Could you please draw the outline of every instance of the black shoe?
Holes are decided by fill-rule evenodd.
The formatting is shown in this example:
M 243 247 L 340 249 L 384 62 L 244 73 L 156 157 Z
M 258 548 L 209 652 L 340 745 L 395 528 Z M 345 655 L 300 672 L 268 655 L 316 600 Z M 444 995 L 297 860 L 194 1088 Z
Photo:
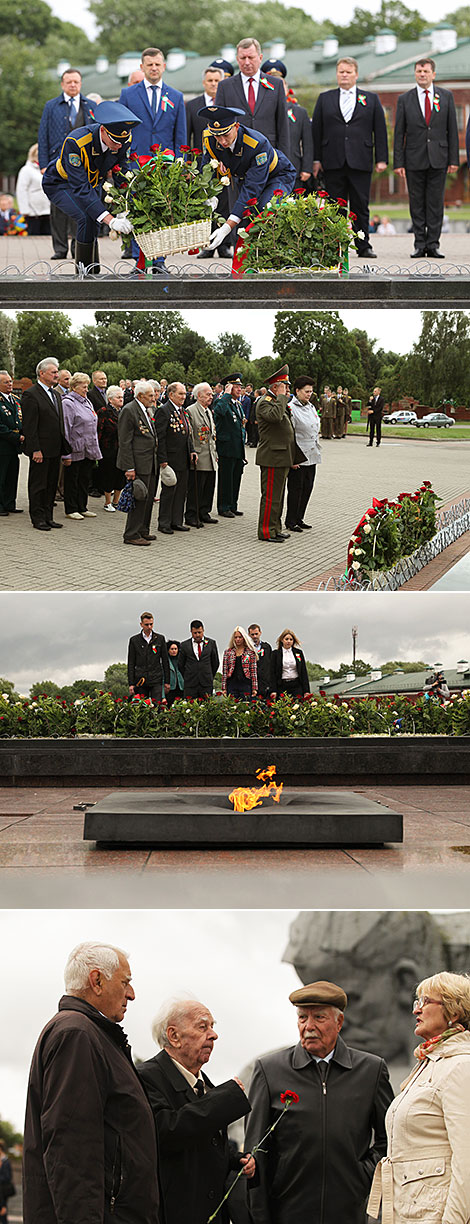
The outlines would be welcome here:
M 9 509 L 8 513 L 13 514 L 18 514 L 23 513 L 23 509 L 14 508 L 10 510 Z
M 312 529 L 312 525 L 307 524 L 302 520 L 300 520 L 297 525 L 298 526 L 303 530 L 307 529 L 308 530 Z
M 243 516 L 243 513 L 245 512 L 242 512 L 237 509 L 233 511 L 233 514 L 238 517 Z
M 280 532 L 282 533 L 277 533 L 276 538 L 277 539 L 285 540 L 286 539 L 290 538 L 290 533 L 284 533 Z
M 299 525 L 293 524 L 295 525 L 291 525 L 286 523 L 286 529 L 290 532 L 302 533 L 302 529 Z
M 356 253 L 359 258 L 377 259 L 376 253 L 374 252 L 372 248 L 364 248 L 366 249 L 357 250 Z
M 432 258 L 443 259 L 445 258 L 444 254 L 440 252 L 437 248 L 428 248 L 426 252 L 428 256 Z
M 235 517 L 235 513 L 230 510 L 228 511 L 218 511 L 219 517 L 230 518 L 231 518 Z
M 190 531 L 190 527 L 185 525 L 182 525 L 172 524 L 172 530 L 175 531 L 182 532 L 186 532 Z
M 102 498 L 103 494 L 100 490 L 94 487 L 89 490 L 88 496 L 91 497 L 98 498 Z
M 367 447 L 372 447 L 373 445 L 372 441 L 371 443 L 370 441 L 367 445 Z
M 128 540 L 124 540 L 125 544 L 136 546 L 150 546 L 150 542 L 142 537 L 134 538 Z
M 151 534 L 147 533 L 149 534 L 142 534 L 142 538 L 149 541 L 150 542 L 155 541 L 157 537 L 156 536 L 155 534 Z
M 185 520 L 186 523 L 189 527 L 198 528 L 204 527 L 204 522 L 202 521 L 190 520 Z
M 212 517 L 209 515 L 205 516 L 202 516 L 202 522 L 205 524 L 217 524 L 218 520 L 216 518 Z
M 8 517 L 10 512 L 4 509 L 0 509 L 0 516 L 3 517 Z
M 197 256 L 198 259 L 208 259 L 213 258 L 214 252 L 214 251 L 207 249 L 205 249 L 201 251 L 200 250 Z
M 52 529 L 62 529 L 63 525 L 62 523 L 59 523 L 53 520 L 48 520 L 50 521 L 46 521 L 46 525 L 50 527 Z
M 51 530 L 51 529 L 50 525 L 45 522 L 37 524 L 33 524 L 33 527 L 38 530 L 47 531 Z
M 131 249 L 129 247 L 129 249 L 122 252 L 120 258 L 123 260 L 132 260 L 136 258 L 133 254 Z
M 226 258 L 233 259 L 233 247 L 225 248 L 221 245 L 218 249 L 219 258 Z
M 422 258 L 426 257 L 427 251 L 424 249 L 418 248 L 420 249 L 417 249 L 412 252 L 410 257 L 415 259 L 418 258 Z
M 68 252 L 66 250 L 63 254 L 55 253 L 49 258 L 53 261 L 63 260 L 67 260 L 68 256 Z
M 159 526 L 158 529 L 159 532 L 170 535 L 174 534 L 173 530 L 169 527 L 163 526 Z

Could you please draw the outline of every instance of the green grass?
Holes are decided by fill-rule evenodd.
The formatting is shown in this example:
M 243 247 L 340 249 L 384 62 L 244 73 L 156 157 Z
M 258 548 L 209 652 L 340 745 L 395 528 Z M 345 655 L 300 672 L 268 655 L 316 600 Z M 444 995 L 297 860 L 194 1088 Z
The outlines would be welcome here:
M 444 437 L 446 441 L 470 440 L 470 426 L 437 427 L 419 428 L 412 426 L 384 425 L 382 427 L 382 438 L 391 437 L 410 438 L 414 441 L 418 439 L 431 440 L 440 440 Z M 348 424 L 348 434 L 359 436 L 366 434 L 365 422 L 357 422 Z

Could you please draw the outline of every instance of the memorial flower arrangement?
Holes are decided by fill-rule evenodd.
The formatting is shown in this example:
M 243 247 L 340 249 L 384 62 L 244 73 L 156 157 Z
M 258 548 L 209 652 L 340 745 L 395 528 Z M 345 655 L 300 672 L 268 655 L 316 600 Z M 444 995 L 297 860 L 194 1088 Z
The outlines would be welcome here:
M 345 262 L 350 246 L 354 240 L 350 215 L 346 215 L 340 203 L 329 198 L 325 192 L 305 196 L 304 189 L 298 189 L 290 196 L 275 191 L 272 199 L 258 215 L 238 231 L 239 239 L 234 258 L 233 271 L 236 276 L 260 271 L 294 269 L 316 270 L 338 268 Z M 251 209 L 256 205 L 256 200 L 248 202 Z
M 263 1145 L 276 1128 L 289 1108 L 299 1103 L 300 1097 L 293 1091 L 288 1090 L 280 1094 L 280 1098 L 283 1108 L 274 1122 L 268 1129 L 259 1142 L 252 1147 L 251 1154 L 254 1157 L 258 1151 L 263 1150 Z M 208 1218 L 207 1224 L 211 1224 L 216 1218 L 221 1208 L 228 1198 L 241 1176 L 243 1176 L 243 1167 L 239 1172 L 221 1201 L 213 1213 Z
M 372 505 L 362 517 L 349 542 L 347 564 L 348 573 L 356 577 L 367 577 L 372 573 L 387 570 L 401 558 L 408 556 L 417 548 L 432 538 L 436 531 L 436 504 L 438 499 L 429 481 L 425 481 L 415 493 L 400 493 L 395 500 L 373 498 Z
M 209 162 L 201 171 L 198 166 L 198 158 L 202 151 L 181 145 L 179 157 L 170 149 L 161 150 L 159 145 L 154 145 L 147 156 L 131 154 L 134 165 L 132 169 L 120 175 L 118 187 L 107 183 L 105 200 L 113 214 L 126 213 L 136 235 L 143 234 L 182 224 L 187 224 L 211 217 L 213 199 L 223 190 L 223 184 L 218 180 L 213 166 Z

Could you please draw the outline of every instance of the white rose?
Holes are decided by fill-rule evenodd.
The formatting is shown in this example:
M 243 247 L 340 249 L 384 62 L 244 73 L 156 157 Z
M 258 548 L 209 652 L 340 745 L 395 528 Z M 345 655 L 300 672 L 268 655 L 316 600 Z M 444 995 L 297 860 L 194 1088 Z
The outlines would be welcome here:
M 219 163 L 217 159 L 211 159 L 210 161 L 210 165 L 213 169 L 217 169 L 219 165 Z
M 365 524 L 363 528 L 363 530 L 365 534 L 369 534 L 371 532 L 371 528 L 370 524 Z
M 365 238 L 365 235 L 363 231 L 361 230 L 357 231 L 356 230 L 357 237 L 362 240 Z
M 106 195 L 105 198 L 105 202 L 109 204 L 113 202 L 113 197 L 109 195 Z
M 230 184 L 230 180 L 229 176 L 225 175 L 221 177 L 220 181 L 222 185 L 227 186 Z
M 364 550 L 360 548 L 356 548 L 352 551 L 354 551 L 354 555 L 357 556 L 363 555 L 364 551 Z
M 358 571 L 360 568 L 360 563 L 356 561 L 355 560 L 352 564 L 352 566 L 353 570 Z

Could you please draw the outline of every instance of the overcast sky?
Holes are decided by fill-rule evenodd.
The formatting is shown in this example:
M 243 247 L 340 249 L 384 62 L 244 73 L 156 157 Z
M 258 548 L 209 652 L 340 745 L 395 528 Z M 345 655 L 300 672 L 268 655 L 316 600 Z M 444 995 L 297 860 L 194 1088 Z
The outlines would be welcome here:
M 0 914 L 0 939 L 4 979 L 9 985 L 2 998 L 2 1038 L 0 1049 L 1 1116 L 22 1131 L 29 1064 L 36 1040 L 44 1024 L 55 1012 L 63 990 L 63 969 L 71 949 L 82 940 L 96 940 L 122 947 L 129 954 L 136 1000 L 130 1004 L 124 1023 L 135 1058 L 146 1059 L 157 1053 L 150 1032 L 152 1018 L 165 999 L 188 992 L 211 1009 L 220 1035 L 208 1068 L 211 1079 L 219 1083 L 239 1072 L 255 1055 L 296 1041 L 295 1015 L 287 995 L 300 984 L 293 966 L 280 963 L 288 942 L 289 926 L 298 911 L 137 911 L 17 910 Z
M 286 626 L 295 629 L 308 660 L 330 666 L 352 659 L 352 625 L 358 626 L 357 656 L 375 665 L 391 659 L 410 660 L 421 659 L 428 664 L 440 661 L 446 668 L 455 667 L 457 660 L 470 657 L 470 594 L 377 593 L 337 594 L 302 592 L 158 592 L 2 593 L 0 597 L 0 676 L 12 680 L 19 691 L 26 694 L 34 681 L 50 679 L 64 685 L 78 678 L 101 679 L 108 664 L 126 660 L 128 637 L 138 631 L 141 611 L 153 611 L 156 629 L 179 640 L 189 636 L 189 620 L 201 618 L 209 635 L 216 638 L 221 656 L 237 622 L 245 627 L 254 621 L 260 622 L 265 639 L 273 643 Z
M 72 20 L 76 25 L 81 26 L 90 38 L 94 38 L 96 31 L 96 25 L 87 5 L 83 0 L 75 0 L 72 13 L 70 7 L 70 0 L 47 0 L 53 12 L 63 20 Z M 332 16 L 331 0 L 295 0 L 291 0 L 294 6 L 302 9 L 316 20 L 320 21 Z M 449 6 L 443 5 L 442 0 L 426 0 L 426 5 L 416 4 L 407 5 L 411 10 L 415 7 L 424 14 L 429 22 L 439 22 L 449 10 Z M 336 22 L 344 25 L 351 19 L 356 5 L 354 0 L 335 0 L 334 9 L 334 18 Z M 365 10 L 374 13 L 379 12 L 380 2 L 361 4 Z M 285 1 L 289 7 L 288 0 Z

